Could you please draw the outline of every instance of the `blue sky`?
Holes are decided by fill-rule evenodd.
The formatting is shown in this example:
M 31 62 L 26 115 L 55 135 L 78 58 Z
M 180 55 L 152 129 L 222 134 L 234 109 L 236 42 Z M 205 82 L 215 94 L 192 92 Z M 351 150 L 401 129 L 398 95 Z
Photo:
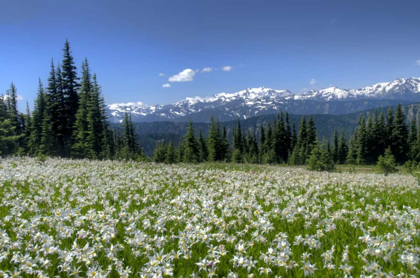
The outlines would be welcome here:
M 46 85 L 51 57 L 56 63 L 62 60 L 62 50 L 66 37 L 69 41 L 79 70 L 85 56 L 89 60 L 91 68 L 97 75 L 107 103 L 142 101 L 147 104 L 166 104 L 191 96 L 207 96 L 222 92 L 234 92 L 249 87 L 263 86 L 278 89 L 288 89 L 297 93 L 307 89 L 327 87 L 331 84 L 343 88 L 356 88 L 402 77 L 420 76 L 420 1 L 368 1 L 322 1 L 206 0 L 101 1 L 86 0 L 82 1 L 0 0 L 0 92 L 5 92 L 13 80 L 20 95 L 31 103 L 35 97 L 39 77 Z

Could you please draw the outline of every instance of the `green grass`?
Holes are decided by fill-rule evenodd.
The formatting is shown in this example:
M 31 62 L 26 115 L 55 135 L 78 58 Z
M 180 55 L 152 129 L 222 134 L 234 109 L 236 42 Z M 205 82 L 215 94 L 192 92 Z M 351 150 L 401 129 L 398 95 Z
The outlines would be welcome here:
M 137 277 L 142 273 L 163 271 L 169 267 L 174 277 L 187 277 L 194 272 L 202 277 L 209 277 L 211 263 L 216 266 L 215 272 L 218 277 L 226 277 L 232 272 L 243 278 L 251 274 L 255 277 L 304 277 L 303 264 L 308 261 L 316 267 L 312 277 L 343 277 L 344 273 L 339 266 L 350 265 L 352 277 L 375 273 L 368 268 L 375 261 L 383 274 L 407 274 L 418 276 L 418 261 L 411 266 L 400 261 L 403 254 L 413 254 L 414 258 L 420 255 L 419 185 L 416 180 L 408 175 L 393 175 L 387 176 L 372 174 L 375 167 L 356 167 L 356 174 L 348 174 L 344 165 L 340 173 L 310 172 L 301 167 L 209 163 L 194 165 L 167 165 L 148 163 L 49 159 L 42 165 L 31 159 L 12 159 L 0 161 L 0 253 L 2 257 L 0 270 L 9 276 L 16 271 L 25 278 L 38 275 L 67 277 L 71 274 L 62 268 L 80 268 L 80 277 L 89 276 L 94 271 L 116 278 L 127 268 L 131 270 L 130 276 Z M 249 270 L 234 263 L 234 256 L 255 260 L 255 265 Z M 335 248 L 331 261 L 336 267 L 332 270 L 326 270 L 322 255 Z M 298 236 L 320 246 L 315 248 L 307 244 L 293 244 Z M 58 249 L 53 255 L 40 251 L 47 243 Z M 290 252 L 285 265 L 275 261 L 283 251 Z M 197 264 L 205 258 L 210 262 L 202 271 Z M 108 249 L 116 245 L 120 250 L 110 257 Z M 269 275 L 260 274 L 259 268 L 268 268 L 272 271 Z M 28 270 L 28 258 L 34 260 L 33 272 Z M 162 253 L 166 257 L 157 263 L 155 255 Z M 74 255 L 68 261 L 63 260 L 67 251 Z M 372 239 L 365 243 L 360 238 L 369 234 Z M 237 248 L 244 242 L 247 251 L 240 252 Z M 349 252 L 348 259 L 343 260 L 344 250 Z M 310 254 L 309 259 L 301 259 L 305 252 Z M 278 245 L 284 239 L 290 246 Z M 42 266 L 45 259 L 50 260 L 50 265 Z

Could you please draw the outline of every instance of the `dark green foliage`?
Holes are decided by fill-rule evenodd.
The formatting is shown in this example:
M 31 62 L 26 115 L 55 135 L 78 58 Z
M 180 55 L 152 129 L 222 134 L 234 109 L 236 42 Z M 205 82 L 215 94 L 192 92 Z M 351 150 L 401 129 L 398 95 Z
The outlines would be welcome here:
M 73 135 L 74 135 L 72 150 L 72 156 L 77 157 L 91 157 L 89 146 L 87 139 L 90 133 L 88 120 L 88 114 L 91 108 L 91 100 L 92 88 L 90 71 L 89 66 L 86 59 L 82 64 L 82 79 L 80 92 L 79 97 L 79 106 L 76 114 L 76 118 Z
M 63 115 L 65 119 L 66 123 L 63 132 L 64 148 L 63 153 L 65 157 L 70 156 L 70 152 L 72 141 L 72 136 L 76 120 L 76 115 L 78 110 L 79 104 L 79 99 L 78 90 L 79 86 L 77 74 L 77 69 L 74 64 L 74 60 L 71 54 L 70 46 L 68 41 L 66 39 L 65 45 L 63 51 L 63 60 L 61 66 L 62 69 L 61 74 L 61 80 L 58 81 L 61 85 L 60 91 L 62 91 L 64 103 L 63 104 Z
M 16 142 L 18 138 L 15 132 L 15 125 L 14 127 L 10 118 L 10 114 L 8 108 L 10 107 L 6 103 L 4 96 L 1 96 L 0 99 L 0 156 L 6 156 L 11 155 L 17 150 L 17 146 Z
M 44 117 L 46 110 L 46 103 L 43 85 L 39 79 L 38 92 L 37 97 L 35 101 L 33 115 L 32 113 L 31 135 L 29 141 L 29 151 L 31 155 L 37 155 L 40 151 L 41 142 L 42 138 L 42 125 L 44 121 Z
M 199 132 L 199 139 L 198 139 L 200 154 L 200 161 L 204 161 L 203 162 L 208 160 L 208 154 L 209 156 L 208 150 L 207 143 L 205 139 L 202 134 L 201 129 Z M 172 147 L 174 146 L 171 143 Z
M 335 166 L 333 158 L 326 145 L 325 140 L 321 146 L 319 146 L 315 144 L 311 151 L 311 154 L 308 159 L 308 167 L 310 170 L 317 171 L 326 171 L 331 172 L 335 170 Z
M 172 164 L 176 162 L 176 155 L 174 147 L 172 143 L 173 142 L 170 142 L 166 151 L 165 162 L 165 163 L 170 164 Z
M 341 132 L 339 140 L 337 155 L 337 163 L 340 164 L 345 164 L 348 153 L 349 152 L 347 143 L 346 142 L 344 135 L 344 132 Z
M 166 145 L 163 142 L 159 142 L 156 146 L 155 150 L 154 151 L 153 158 L 153 162 L 159 163 L 163 163 L 166 161 L 167 157 L 167 149 Z
M 384 156 L 380 155 L 378 159 L 377 166 L 378 168 L 385 176 L 391 173 L 393 173 L 397 172 L 397 165 L 395 159 L 395 158 L 392 153 L 391 148 L 387 148 L 385 151 Z
M 183 162 L 190 163 L 195 163 L 200 162 L 200 148 L 199 143 L 196 138 L 194 134 L 194 130 L 192 121 L 190 121 L 184 141 L 184 147 Z
M 395 157 L 396 162 L 401 164 L 407 160 L 409 152 L 408 137 L 408 129 L 404 121 L 405 117 L 404 113 L 400 104 L 399 104 L 396 109 L 395 113 L 395 117 L 392 128 L 391 135 L 391 144 L 390 144 L 392 152 Z
M 220 124 L 218 119 L 215 123 L 213 116 L 212 118 L 211 116 L 210 131 L 209 129 L 208 143 L 209 157 L 209 161 L 215 162 L 216 161 L 223 161 L 223 156 L 222 152 L 223 150 L 222 141 L 222 137 L 220 129 Z

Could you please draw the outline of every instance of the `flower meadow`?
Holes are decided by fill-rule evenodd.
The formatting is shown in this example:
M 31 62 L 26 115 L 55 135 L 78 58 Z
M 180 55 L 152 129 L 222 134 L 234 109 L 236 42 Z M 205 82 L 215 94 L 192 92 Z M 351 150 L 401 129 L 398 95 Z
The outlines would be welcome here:
M 420 186 L 412 176 L 310 172 L 303 169 L 266 166 L 228 165 L 170 165 L 130 162 L 51 159 L 42 162 L 29 158 L 11 158 L 0 161 L 0 277 L 209 277 L 418 277 L 420 254 Z

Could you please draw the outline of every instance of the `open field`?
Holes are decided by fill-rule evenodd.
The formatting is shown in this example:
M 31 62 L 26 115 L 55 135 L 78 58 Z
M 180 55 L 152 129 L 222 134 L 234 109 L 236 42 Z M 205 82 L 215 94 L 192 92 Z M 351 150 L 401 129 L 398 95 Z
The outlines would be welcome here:
M 418 277 L 420 249 L 420 187 L 415 179 L 407 175 L 389 175 L 309 172 L 303 169 L 280 167 L 239 165 L 163 165 L 125 162 L 49 159 L 43 163 L 28 158 L 20 159 L 0 160 L 0 276 L 79 277 L 159 277 L 163 276 L 202 277 L 374 277 Z

